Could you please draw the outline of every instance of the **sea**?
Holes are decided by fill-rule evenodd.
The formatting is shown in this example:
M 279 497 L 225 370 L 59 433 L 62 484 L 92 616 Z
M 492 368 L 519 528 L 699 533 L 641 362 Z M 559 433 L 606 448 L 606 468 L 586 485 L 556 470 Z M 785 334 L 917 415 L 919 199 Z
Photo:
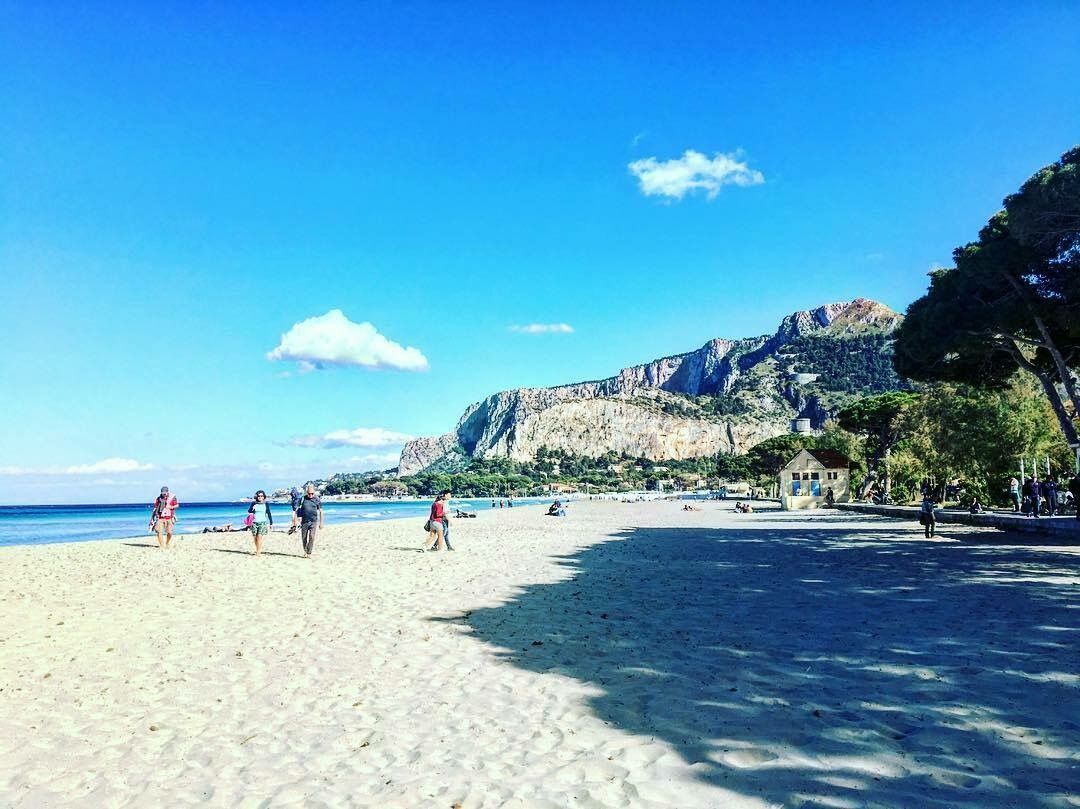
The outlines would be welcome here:
M 72 505 L 0 506 L 0 546 L 42 544 L 110 539 L 122 539 L 151 536 L 148 527 L 151 511 L 150 504 L 101 504 L 97 505 Z M 330 525 L 407 517 L 427 518 L 431 500 L 389 500 L 380 501 L 323 502 L 325 524 Z M 249 502 L 182 503 L 177 513 L 176 535 L 199 533 L 205 528 L 232 523 L 235 528 L 241 526 L 246 516 Z M 451 510 L 476 511 L 492 509 L 492 499 L 462 499 L 451 500 Z M 291 515 L 288 503 L 270 503 L 276 529 L 290 524 Z M 514 500 L 514 507 L 537 506 L 540 500 L 524 498 Z

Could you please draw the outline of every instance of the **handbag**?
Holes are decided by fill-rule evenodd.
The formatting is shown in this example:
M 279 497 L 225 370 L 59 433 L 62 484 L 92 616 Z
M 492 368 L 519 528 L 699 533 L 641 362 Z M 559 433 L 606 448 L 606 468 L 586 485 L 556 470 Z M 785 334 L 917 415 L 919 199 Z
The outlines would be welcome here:
M 425 533 L 429 533 L 432 529 L 432 522 L 429 518 L 425 523 L 423 529 Z

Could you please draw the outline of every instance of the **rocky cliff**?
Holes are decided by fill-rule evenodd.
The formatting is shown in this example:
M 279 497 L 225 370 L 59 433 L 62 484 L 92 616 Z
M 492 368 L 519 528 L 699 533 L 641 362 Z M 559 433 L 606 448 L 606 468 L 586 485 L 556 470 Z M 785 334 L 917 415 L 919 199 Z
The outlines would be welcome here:
M 654 459 L 673 459 L 742 452 L 763 439 L 790 431 L 793 419 L 806 417 L 815 428 L 855 395 L 897 388 L 903 384 L 891 370 L 891 336 L 901 316 L 879 303 L 858 298 L 788 315 L 772 335 L 738 340 L 714 339 L 694 351 L 627 368 L 607 379 L 539 389 L 525 388 L 500 392 L 468 407 L 454 430 L 440 437 L 411 440 L 402 451 L 398 474 L 409 475 L 433 466 L 452 468 L 467 463 L 468 457 L 506 457 L 521 461 L 531 460 L 540 446 L 595 457 L 610 451 Z

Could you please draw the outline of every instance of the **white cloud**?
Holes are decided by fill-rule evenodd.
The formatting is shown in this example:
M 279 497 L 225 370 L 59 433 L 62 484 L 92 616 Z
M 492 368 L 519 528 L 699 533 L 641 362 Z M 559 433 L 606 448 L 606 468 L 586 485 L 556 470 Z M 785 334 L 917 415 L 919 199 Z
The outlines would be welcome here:
M 330 449 L 348 446 L 366 448 L 377 448 L 402 445 L 415 437 L 411 435 L 381 428 L 361 428 L 349 430 L 337 430 L 321 435 L 294 436 L 283 444 L 289 446 Z
M 329 366 L 356 366 L 372 369 L 393 369 L 411 371 L 423 371 L 429 369 L 428 361 L 418 349 L 399 345 L 380 334 L 370 322 L 352 323 L 341 310 L 335 309 L 321 316 L 313 317 L 294 324 L 281 338 L 279 345 L 265 356 L 270 360 L 297 361 L 300 374 Z
M 628 164 L 629 171 L 638 178 L 642 193 L 648 196 L 657 195 L 681 200 L 688 193 L 698 189 L 704 189 L 708 199 L 714 199 L 723 185 L 735 185 L 743 187 L 762 184 L 765 178 L 761 172 L 748 167 L 738 151 L 729 154 L 717 153 L 711 158 L 700 152 L 688 148 L 680 158 L 663 161 L 650 157 L 634 161 Z
M 396 453 L 373 453 L 349 458 L 344 462 L 351 465 L 355 469 L 359 471 L 380 470 L 391 468 L 398 466 L 400 455 Z
M 32 467 L 6 466 L 0 467 L 0 475 L 13 476 L 37 475 L 50 476 L 114 474 L 149 471 L 155 469 L 153 465 L 141 463 L 135 460 L 123 458 L 108 458 L 91 464 L 75 465 L 64 467 Z
M 135 460 L 123 458 L 109 458 L 92 464 L 72 466 L 66 467 L 65 474 L 107 474 L 146 471 L 153 469 L 151 464 L 142 464 Z
M 552 324 L 540 324 L 512 325 L 509 327 L 510 331 L 519 333 L 530 334 L 561 333 L 573 333 L 574 329 L 569 325 L 565 323 L 556 323 Z

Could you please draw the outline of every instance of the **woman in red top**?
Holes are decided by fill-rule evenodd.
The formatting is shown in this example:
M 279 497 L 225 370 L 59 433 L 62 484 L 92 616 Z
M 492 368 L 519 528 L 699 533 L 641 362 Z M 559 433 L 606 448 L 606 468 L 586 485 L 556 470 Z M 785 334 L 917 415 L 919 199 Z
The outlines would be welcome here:
M 429 531 L 428 536 L 425 542 L 424 550 L 442 550 L 444 545 L 444 530 L 445 504 L 442 495 L 438 495 L 432 504 L 428 522 Z

